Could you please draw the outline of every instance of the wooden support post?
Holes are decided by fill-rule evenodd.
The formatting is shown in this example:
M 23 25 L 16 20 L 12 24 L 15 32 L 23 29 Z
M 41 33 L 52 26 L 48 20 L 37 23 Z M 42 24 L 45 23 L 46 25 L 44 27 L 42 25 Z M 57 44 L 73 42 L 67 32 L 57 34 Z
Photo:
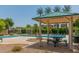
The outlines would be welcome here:
M 49 22 L 47 25 L 47 32 L 48 36 L 47 41 L 47 45 L 49 42 Z
M 72 29 L 73 25 L 71 20 L 69 23 L 69 47 L 72 51 L 73 47 L 73 37 L 72 39 L 73 35 L 73 27 Z
M 42 46 L 41 41 L 42 43 L 42 38 L 41 33 L 42 35 L 41 30 L 41 22 L 39 22 L 39 31 L 40 43 L 40 48 Z
M 68 44 L 69 42 L 69 47 L 72 51 L 73 49 L 73 16 L 70 18 L 65 17 L 68 19 L 69 23 L 69 41 Z

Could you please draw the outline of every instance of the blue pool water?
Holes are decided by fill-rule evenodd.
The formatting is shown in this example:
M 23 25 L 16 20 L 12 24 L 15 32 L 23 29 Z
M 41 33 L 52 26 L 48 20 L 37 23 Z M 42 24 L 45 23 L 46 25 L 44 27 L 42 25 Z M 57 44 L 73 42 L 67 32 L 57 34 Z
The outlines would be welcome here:
M 50 33 L 49 38 L 65 38 L 67 36 L 63 34 L 64 35 L 60 34 L 51 34 Z M 38 36 L 31 36 L 27 34 L 20 34 L 19 36 L 31 37 L 35 37 L 40 38 L 39 34 Z M 44 38 L 48 38 L 48 35 L 46 34 L 42 34 L 41 37 Z
M 65 38 L 65 35 L 49 35 L 49 39 L 50 38 Z M 0 38 L 11 38 L 16 37 L 18 36 L 0 36 Z M 24 36 L 25 37 L 34 37 L 41 38 L 39 37 L 41 36 L 26 36 L 28 35 Z M 42 35 L 41 37 L 43 38 L 48 38 L 48 36 L 46 35 Z
M 63 35 L 49 35 L 49 37 L 50 38 L 65 38 L 67 36 Z M 45 37 L 46 39 L 48 36 L 46 35 L 42 35 L 41 37 Z M 41 36 L 34 36 L 32 37 L 36 37 L 41 38 L 39 37 Z
M 0 38 L 9 38 L 16 37 L 18 36 L 0 36 Z

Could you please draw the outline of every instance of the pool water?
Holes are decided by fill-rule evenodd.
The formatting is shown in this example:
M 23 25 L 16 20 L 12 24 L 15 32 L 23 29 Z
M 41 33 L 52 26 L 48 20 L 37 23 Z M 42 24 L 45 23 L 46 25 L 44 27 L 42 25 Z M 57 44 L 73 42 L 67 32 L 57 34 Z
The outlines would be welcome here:
M 63 35 L 49 35 L 49 38 L 65 38 L 67 36 Z M 48 36 L 47 35 L 37 36 L 26 36 L 28 35 L 22 37 L 33 37 L 40 38 L 40 37 L 44 38 L 48 38 Z M 18 37 L 18 36 L 0 36 L 0 38 L 9 38 Z M 19 37 L 20 37 L 21 36 L 19 36 Z
M 16 37 L 18 36 L 0 36 L 0 38 L 11 38 Z
M 64 34 L 49 34 L 49 38 L 65 38 L 67 36 Z M 34 37 L 38 38 L 42 37 L 43 38 L 48 38 L 48 35 L 46 34 L 42 34 L 40 37 L 39 35 L 37 36 L 33 35 L 35 36 L 31 36 L 27 34 L 21 34 L 18 36 L 30 37 Z
M 49 39 L 50 38 L 65 38 L 67 36 L 63 35 L 49 35 Z M 44 36 L 32 36 L 35 37 L 39 37 L 37 38 L 43 37 L 47 38 L 48 36 L 46 35 L 42 35 Z

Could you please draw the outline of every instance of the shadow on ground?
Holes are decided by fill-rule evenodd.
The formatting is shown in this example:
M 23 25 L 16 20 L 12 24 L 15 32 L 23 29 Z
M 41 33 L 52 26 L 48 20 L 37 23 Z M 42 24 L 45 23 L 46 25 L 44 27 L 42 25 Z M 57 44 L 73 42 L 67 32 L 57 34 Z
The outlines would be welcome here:
M 58 44 L 61 46 L 57 47 L 54 47 L 52 42 L 51 44 L 50 42 L 49 46 L 46 42 L 42 42 L 41 44 L 41 48 L 40 45 L 40 43 L 39 42 L 34 44 L 33 44 L 26 47 L 26 48 L 30 48 L 35 49 L 42 50 L 46 53 L 50 53 L 54 52 L 59 53 L 72 53 L 72 52 L 69 48 L 64 46 L 63 44 Z

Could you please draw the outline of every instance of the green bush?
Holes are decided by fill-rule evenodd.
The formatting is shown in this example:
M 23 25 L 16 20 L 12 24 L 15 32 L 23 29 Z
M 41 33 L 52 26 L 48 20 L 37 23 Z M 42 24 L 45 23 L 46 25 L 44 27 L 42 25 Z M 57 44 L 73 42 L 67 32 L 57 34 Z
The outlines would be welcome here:
M 79 37 L 75 37 L 74 39 L 74 43 L 79 43 Z
M 27 33 L 26 32 L 26 29 L 22 29 L 21 32 L 23 34 Z
M 12 51 L 14 52 L 18 52 L 22 50 L 22 47 L 20 46 L 17 46 L 13 47 Z
M 68 34 L 68 29 L 66 28 L 53 28 L 52 31 L 53 34 Z
M 57 28 L 52 28 L 52 33 L 55 34 L 57 33 Z
M 67 43 L 67 40 L 62 41 L 66 43 Z

